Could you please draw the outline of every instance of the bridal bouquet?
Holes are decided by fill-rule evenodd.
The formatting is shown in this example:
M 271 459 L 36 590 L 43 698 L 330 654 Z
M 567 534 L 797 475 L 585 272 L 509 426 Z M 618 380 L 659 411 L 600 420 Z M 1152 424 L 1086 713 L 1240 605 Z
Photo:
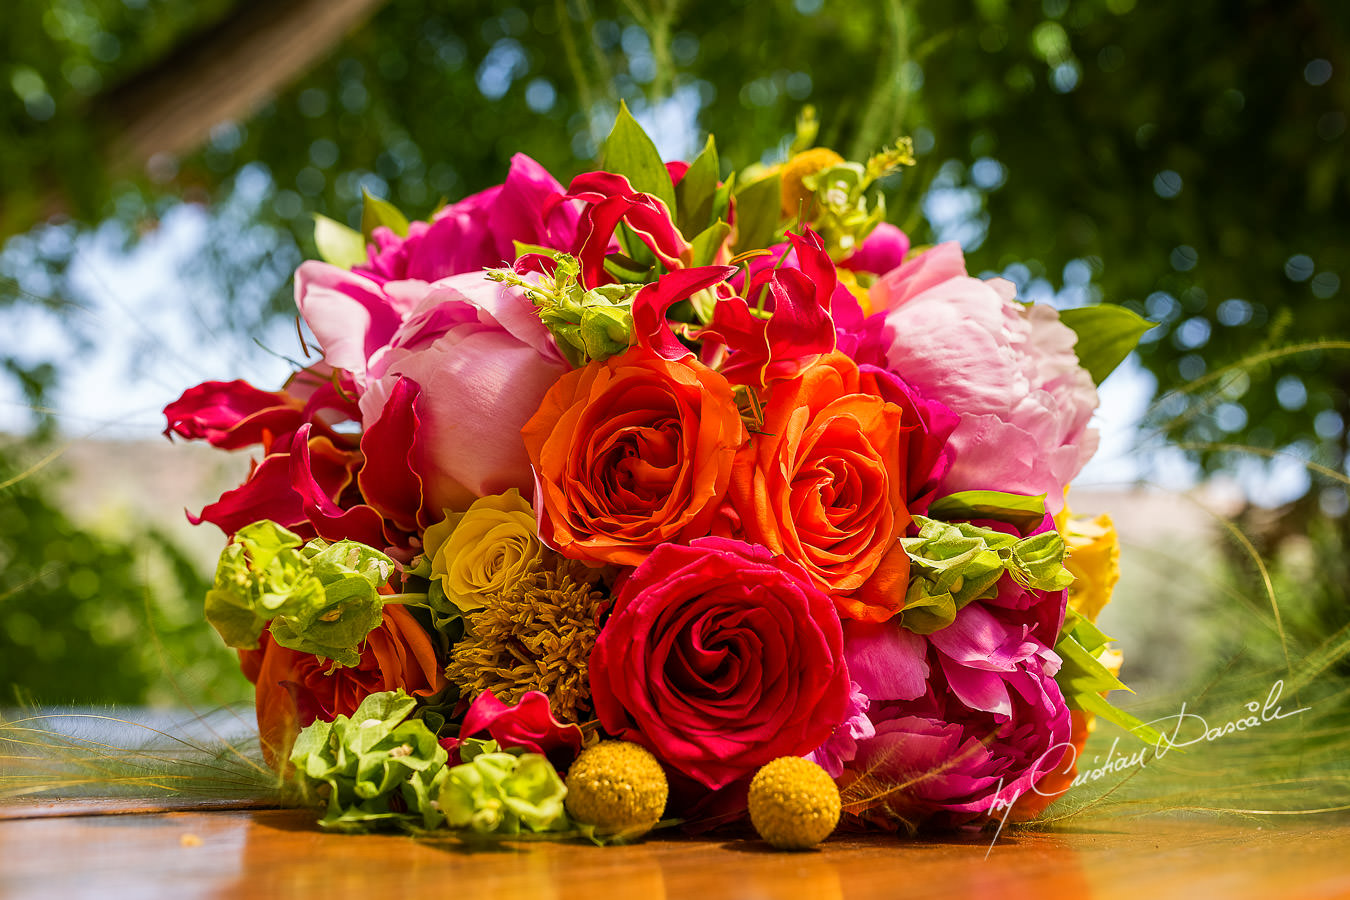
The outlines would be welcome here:
M 971 276 L 955 243 L 917 249 L 886 217 L 875 183 L 912 160 L 905 141 L 860 163 L 804 146 L 781 165 L 725 175 L 712 140 L 691 163 L 663 163 L 649 138 L 622 109 L 598 169 L 562 185 L 532 159 L 516 155 L 504 182 L 411 223 L 390 204 L 367 196 L 361 232 L 319 217 L 316 260 L 299 267 L 294 289 L 311 362 L 275 391 L 236 381 L 199 384 L 167 407 L 168 433 L 229 449 L 261 447 L 248 478 L 199 513 L 230 536 L 204 609 L 255 685 L 261 739 L 269 759 L 327 807 L 322 825 L 354 831 L 386 826 L 485 834 L 636 835 L 664 817 L 715 824 L 749 813 L 765 838 L 781 846 L 811 845 L 844 819 L 855 826 L 950 825 L 1032 817 L 1068 787 L 1092 716 L 1142 728 L 1102 698 L 1119 683 L 1119 657 L 1093 622 L 1114 586 L 1118 550 L 1109 518 L 1073 519 L 1065 508 L 1066 487 L 1095 450 L 1096 385 L 1129 351 L 1147 324 L 1117 306 L 1066 311 L 1018 302 L 1010 282 Z

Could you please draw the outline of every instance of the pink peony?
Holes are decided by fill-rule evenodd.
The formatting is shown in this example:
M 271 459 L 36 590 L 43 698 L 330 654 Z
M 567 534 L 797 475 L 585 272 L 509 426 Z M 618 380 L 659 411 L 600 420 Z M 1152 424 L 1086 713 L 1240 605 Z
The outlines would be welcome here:
M 844 720 L 824 743 L 805 757 L 820 766 L 834 779 L 841 776 L 847 764 L 856 758 L 859 742 L 875 737 L 875 728 L 867 714 L 871 702 L 857 684 L 852 684 L 848 710 Z
M 1017 304 L 1012 284 L 1001 279 L 985 281 L 967 276 L 959 246 L 950 242 L 931 249 L 881 277 L 871 288 L 871 297 L 880 319 L 858 356 L 866 360 L 869 350 L 883 356 L 886 366 L 924 396 L 942 402 L 961 418 L 950 442 L 957 456 L 942 485 L 944 493 L 981 489 L 1045 496 L 1050 512 L 1062 509 L 1064 488 L 1097 448 L 1097 432 L 1087 426 L 1098 401 L 1095 386 L 1073 352 L 1076 335 L 1059 321 L 1058 313 L 1048 306 Z
M 1061 664 L 1058 656 L 1024 629 L 1006 625 L 977 603 L 960 611 L 953 625 L 924 638 L 889 624 L 846 623 L 845 644 L 850 672 L 871 703 L 866 713 L 875 730 L 874 736 L 860 741 L 844 781 L 861 781 L 855 792 L 875 798 L 870 813 L 913 820 L 937 817 L 956 823 L 989 813 L 996 800 L 1010 803 L 1060 764 L 1071 737 L 1070 714 L 1053 676 Z

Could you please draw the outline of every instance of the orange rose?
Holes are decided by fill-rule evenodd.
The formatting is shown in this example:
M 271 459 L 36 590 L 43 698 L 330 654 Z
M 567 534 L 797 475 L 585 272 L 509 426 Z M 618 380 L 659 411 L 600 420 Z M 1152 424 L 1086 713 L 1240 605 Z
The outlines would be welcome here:
M 690 358 L 670 362 L 645 349 L 636 348 L 561 376 L 521 433 L 536 474 L 536 499 L 541 538 L 572 559 L 637 567 L 656 546 L 669 542 L 683 543 L 707 535 L 712 518 L 726 493 L 736 452 L 746 437 L 730 384 L 722 376 Z
M 730 510 L 718 528 L 765 546 L 802 565 L 825 591 L 832 595 L 841 614 L 866 621 L 884 621 L 902 609 L 910 561 L 897 541 L 911 520 L 904 503 L 904 470 L 901 458 L 902 408 L 862 389 L 857 365 L 842 353 L 832 352 L 795 378 L 774 383 L 766 403 L 762 428 L 738 455 L 728 496 Z
M 428 633 L 404 607 L 390 603 L 383 608 L 384 622 L 368 635 L 358 666 L 337 668 L 329 675 L 330 660 L 278 646 L 265 631 L 258 650 L 240 651 L 241 668 L 256 687 L 256 707 L 260 737 L 265 756 L 272 765 L 285 758 L 299 730 L 317 719 L 331 720 L 337 715 L 351 715 L 369 694 L 401 688 L 413 696 L 430 696 L 445 688 L 446 682 Z

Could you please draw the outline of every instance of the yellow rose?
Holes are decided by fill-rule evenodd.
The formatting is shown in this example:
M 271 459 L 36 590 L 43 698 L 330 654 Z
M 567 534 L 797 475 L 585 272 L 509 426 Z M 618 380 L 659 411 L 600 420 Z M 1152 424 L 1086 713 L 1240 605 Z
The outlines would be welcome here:
M 536 520 L 531 505 L 513 488 L 503 494 L 477 499 L 464 513 L 447 512 L 446 520 L 428 528 L 423 536 L 425 552 L 431 561 L 432 577 L 439 581 L 448 600 L 465 613 L 483 608 L 485 598 L 495 595 L 536 572 L 542 562 L 544 547 L 537 535 Z
M 1109 515 L 1103 514 L 1092 519 L 1065 517 L 1058 523 L 1068 551 L 1065 566 L 1075 577 L 1069 592 L 1068 606 L 1094 623 L 1109 601 L 1120 576 L 1119 561 L 1120 551 L 1119 538 Z

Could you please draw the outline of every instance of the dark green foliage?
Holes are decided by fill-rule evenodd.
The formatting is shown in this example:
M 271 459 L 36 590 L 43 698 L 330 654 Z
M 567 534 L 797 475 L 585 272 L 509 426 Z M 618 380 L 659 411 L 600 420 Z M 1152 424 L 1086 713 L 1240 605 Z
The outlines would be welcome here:
M 235 658 L 203 624 L 200 601 L 210 583 L 166 536 L 127 522 L 123 534 L 104 535 L 72 521 L 60 507 L 48 469 L 0 489 L 0 683 L 0 707 L 31 700 L 46 704 L 189 702 L 203 709 L 247 697 L 247 684 L 239 675 Z M 10 443 L 0 450 L 0 484 L 19 476 L 18 460 L 39 458 L 39 450 Z
M 313 255 L 311 212 L 358 226 L 363 187 L 416 216 L 502 179 L 512 152 L 531 154 L 565 181 L 592 161 L 622 99 L 643 119 L 662 96 L 677 98 L 670 121 L 698 117 L 683 149 L 692 157 L 706 131 L 717 133 L 723 170 L 781 154 L 800 104 L 817 106 L 825 142 L 859 158 L 902 133 L 915 135 L 920 166 L 890 183 L 892 214 L 921 241 L 956 236 L 968 245 L 973 270 L 1010 272 L 1035 290 L 1070 285 L 1075 302 L 1118 301 L 1162 322 L 1147 338 L 1141 357 L 1164 390 L 1270 344 L 1349 333 L 1341 282 L 1350 278 L 1350 174 L 1346 167 L 1350 9 L 1334 2 L 1201 2 L 1157 7 L 1124 0 L 826 3 L 691 0 L 684 4 L 546 3 L 507 8 L 482 0 L 440 7 L 388 3 L 319 65 L 244 122 L 227 124 L 162 187 L 109 177 L 96 164 L 101 136 L 87 127 L 91 100 L 192 33 L 243 8 L 243 3 L 161 0 L 135 12 L 115 0 L 68 7 L 25 2 L 6 19 L 9 58 L 45 83 L 53 102 L 19 98 L 37 83 L 25 73 L 2 96 L 4 205 L 13 223 L 59 180 L 68 212 L 86 220 L 115 215 L 133 234 L 152 225 L 170 198 L 237 198 L 234 212 L 221 213 L 199 275 L 220 287 L 233 304 L 222 325 L 252 333 L 268 315 L 291 315 L 287 274 L 302 255 Z M 1350 363 L 1313 354 L 1269 373 L 1270 380 L 1231 390 L 1221 415 L 1196 416 L 1175 433 L 1189 441 L 1237 440 L 1268 448 L 1290 446 L 1338 469 L 1344 464 Z M 1221 454 L 1204 454 L 1210 468 L 1232 461 Z

